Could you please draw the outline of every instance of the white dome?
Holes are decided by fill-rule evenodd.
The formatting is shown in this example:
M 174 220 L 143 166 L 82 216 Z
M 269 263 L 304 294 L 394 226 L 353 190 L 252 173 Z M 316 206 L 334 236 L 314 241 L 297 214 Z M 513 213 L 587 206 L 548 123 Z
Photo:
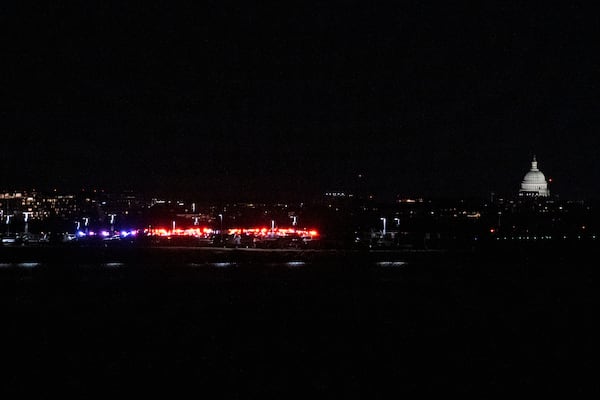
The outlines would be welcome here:
M 542 172 L 538 170 L 539 171 L 529 171 L 525 176 L 523 180 L 523 183 L 528 183 L 532 184 L 537 183 L 542 184 L 546 184 L 546 181 L 545 176 Z
M 523 196 L 549 196 L 549 191 L 547 186 L 547 182 L 543 173 L 538 169 L 537 161 L 534 155 L 530 171 L 526 173 L 526 174 L 521 184 L 519 194 Z

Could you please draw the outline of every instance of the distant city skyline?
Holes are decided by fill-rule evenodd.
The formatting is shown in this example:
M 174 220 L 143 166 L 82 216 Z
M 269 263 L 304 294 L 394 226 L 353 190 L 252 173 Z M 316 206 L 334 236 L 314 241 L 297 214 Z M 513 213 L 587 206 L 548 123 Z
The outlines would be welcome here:
M 560 193 L 549 190 L 553 187 L 554 178 L 545 176 L 538 168 L 537 157 L 534 153 L 531 168 L 522 181 L 511 190 L 505 191 L 493 188 L 488 191 L 480 193 L 467 192 L 461 193 L 456 192 L 432 194 L 426 191 L 420 192 L 406 188 L 402 191 L 394 192 L 394 187 L 390 186 L 386 188 L 379 187 L 368 184 L 368 177 L 360 173 L 342 183 L 327 186 L 323 185 L 323 189 L 313 186 L 281 191 L 276 190 L 260 193 L 255 190 L 237 191 L 234 186 L 228 191 L 218 191 L 214 193 L 205 188 L 194 187 L 182 190 L 176 186 L 164 186 L 158 185 L 154 187 L 136 184 L 125 186 L 121 183 L 112 184 L 108 182 L 103 186 L 78 185 L 73 182 L 61 186 L 47 182 L 37 187 L 28 187 L 24 185 L 0 186 L 0 192 L 38 191 L 48 193 L 57 193 L 61 194 L 87 192 L 91 194 L 112 193 L 130 193 L 145 196 L 166 196 L 174 199 L 178 197 L 187 199 L 192 198 L 201 199 L 207 201 L 275 201 L 280 200 L 297 201 L 306 201 L 317 198 L 323 195 L 348 195 L 352 197 L 375 197 L 381 200 L 389 201 L 395 198 L 409 197 L 452 198 L 486 198 L 490 196 L 497 196 L 510 198 L 524 195 L 560 197 Z M 570 197 L 574 199 L 595 199 L 593 189 L 589 193 Z

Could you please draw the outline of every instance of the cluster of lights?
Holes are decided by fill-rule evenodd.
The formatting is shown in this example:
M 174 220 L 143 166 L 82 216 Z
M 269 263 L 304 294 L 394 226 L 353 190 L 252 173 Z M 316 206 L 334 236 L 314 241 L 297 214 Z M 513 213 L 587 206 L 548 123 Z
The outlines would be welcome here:
M 129 237 L 133 237 L 138 236 L 139 230 L 125 230 L 112 232 L 104 230 L 98 232 L 94 231 L 85 232 L 80 230 L 76 232 L 76 236 L 80 238 L 87 237 L 100 237 L 104 238 L 113 237 L 117 236 L 123 238 Z
M 98 237 L 102 238 L 117 237 L 121 238 L 134 237 L 141 233 L 146 236 L 157 236 L 164 237 L 179 236 L 202 237 L 208 237 L 216 233 L 213 229 L 206 227 L 200 228 L 197 227 L 184 229 L 150 228 L 139 230 L 124 230 L 111 232 L 107 230 L 85 232 L 81 230 L 77 231 L 76 235 L 78 238 L 91 237 Z M 319 235 L 317 230 L 311 229 L 279 228 L 270 228 L 262 227 L 260 228 L 232 228 L 227 230 L 228 235 L 245 235 L 259 237 L 285 237 L 290 236 L 309 237 L 313 238 Z
M 313 237 L 319 236 L 317 230 L 311 229 L 279 228 L 270 228 L 263 227 L 259 228 L 232 228 L 227 230 L 228 235 L 244 235 L 266 237 L 283 237 L 290 236 Z M 204 227 L 204 228 L 173 229 L 157 228 L 144 229 L 144 234 L 151 236 L 160 236 L 164 237 L 173 236 L 182 236 L 207 237 L 215 233 L 213 229 Z
M 265 227 L 261 228 L 233 228 L 228 230 L 229 235 L 242 234 L 258 236 L 272 236 L 283 237 L 290 236 L 313 237 L 318 236 L 318 232 L 314 229 L 312 230 L 289 228 L 267 228 Z
M 556 237 L 549 235 L 541 235 L 539 236 L 510 236 L 496 237 L 496 241 L 503 240 L 514 240 L 529 241 L 546 240 L 561 239 L 565 240 L 570 238 L 565 235 Z M 590 239 L 594 240 L 598 239 L 596 234 L 589 236 L 584 236 L 580 235 L 569 237 L 572 238 L 576 238 L 579 240 L 592 238 Z
M 161 236 L 165 237 L 172 236 L 185 236 L 202 237 L 206 237 L 214 233 L 213 229 L 204 227 L 206 228 L 196 228 L 180 229 L 178 228 L 174 229 L 158 228 L 154 228 L 144 229 L 144 234 L 151 236 Z

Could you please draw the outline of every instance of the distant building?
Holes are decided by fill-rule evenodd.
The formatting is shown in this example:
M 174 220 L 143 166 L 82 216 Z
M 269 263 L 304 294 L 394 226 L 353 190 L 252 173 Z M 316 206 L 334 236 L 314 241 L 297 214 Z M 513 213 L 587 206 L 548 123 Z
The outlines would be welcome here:
M 522 182 L 521 187 L 519 191 L 519 196 L 530 197 L 547 197 L 550 195 L 547 182 L 545 176 L 538 168 L 538 164 L 535 155 L 534 156 L 531 165 L 530 171 L 526 173 Z

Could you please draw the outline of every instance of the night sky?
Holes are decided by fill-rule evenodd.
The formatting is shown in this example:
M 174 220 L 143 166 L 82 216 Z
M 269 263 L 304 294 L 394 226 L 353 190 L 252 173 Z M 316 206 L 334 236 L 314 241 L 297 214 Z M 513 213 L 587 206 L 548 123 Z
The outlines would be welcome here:
M 488 2 L 466 6 L 406 2 L 394 8 L 361 3 L 324 1 L 298 6 L 284 2 L 239 6 L 217 1 L 176 8 L 168 2 L 143 1 L 114 6 L 104 2 L 83 2 L 79 9 L 53 5 L 2 5 L 0 15 L 2 34 L 0 133 L 0 188 L 59 188 L 71 191 L 82 186 L 202 194 L 252 199 L 266 192 L 274 196 L 298 196 L 355 187 L 358 173 L 363 175 L 361 186 L 380 195 L 481 196 L 516 193 L 534 152 L 545 175 L 553 178 L 551 190 L 565 198 L 600 196 L 598 154 L 600 147 L 598 11 L 569 3 L 560 8 Z

